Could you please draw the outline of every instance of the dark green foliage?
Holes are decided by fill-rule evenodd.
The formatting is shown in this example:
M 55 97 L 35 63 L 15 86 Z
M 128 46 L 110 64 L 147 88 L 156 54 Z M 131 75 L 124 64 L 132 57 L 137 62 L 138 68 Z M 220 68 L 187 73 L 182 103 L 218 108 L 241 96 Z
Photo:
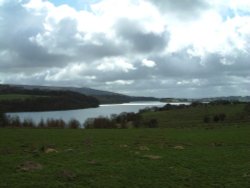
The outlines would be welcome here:
M 99 118 L 90 119 L 85 122 L 84 127 L 87 129 L 105 129 L 118 128 L 115 123 L 115 122 L 108 118 L 103 117 L 99 117 Z
M 214 115 L 213 120 L 215 123 L 219 122 L 220 120 L 218 115 Z
M 50 128 L 65 128 L 66 127 L 66 123 L 62 120 L 61 119 L 57 120 L 52 119 L 48 119 L 46 123 L 45 127 Z
M 196 106 L 202 105 L 202 103 L 194 103 L 191 105 L 182 105 L 184 104 L 179 105 L 175 105 L 167 104 L 164 106 L 160 108 L 154 108 L 154 111 L 163 111 L 172 110 L 179 109 L 183 109 L 191 107 L 195 107 Z
M 74 119 L 71 119 L 68 124 L 68 127 L 72 129 L 76 129 L 81 127 L 81 125 L 79 121 Z
M 16 116 L 14 117 L 10 117 L 12 118 L 8 117 L 6 121 L 7 126 L 14 127 L 26 127 L 26 124 L 29 124 L 25 122 L 27 122 L 27 120 L 26 120 L 22 123 L 19 118 L 20 117 Z
M 224 113 L 219 113 L 221 114 L 216 114 L 213 116 L 213 120 L 216 124 L 218 122 L 223 122 L 225 120 L 226 116 Z
M 31 120 L 33 119 L 25 119 L 22 124 L 19 124 L 23 126 L 21 127 L 28 128 L 34 128 L 35 127 L 35 123 Z
M 1 127 L 6 127 L 25 128 L 55 128 L 60 129 L 67 128 L 76 129 L 81 128 L 81 125 L 79 121 L 74 119 L 72 119 L 67 123 L 65 122 L 61 119 L 48 119 L 45 121 L 42 119 L 38 124 L 34 123 L 31 119 L 26 119 L 22 121 L 17 117 L 6 117 L 3 115 L 0 122 L 1 123 Z
M 211 121 L 211 120 L 210 116 L 206 115 L 203 119 L 203 122 L 206 123 L 210 123 Z
M 2 112 L 0 110 L 0 127 L 5 127 L 6 125 L 7 119 L 6 115 Z
M 148 120 L 144 122 L 144 126 L 147 128 L 157 128 L 158 127 L 158 123 L 157 119 L 151 119 L 149 120 Z
M 210 101 L 210 105 L 224 105 L 237 104 L 241 104 L 243 103 L 236 100 L 216 100 L 211 102 Z
M 93 107 L 97 107 L 99 105 L 99 101 L 96 98 L 69 91 L 58 91 L 44 90 L 40 90 L 34 89 L 36 90 L 15 89 L 11 88 L 11 89 L 2 90 L 0 93 L 6 95 L 11 93 L 23 95 L 27 95 L 30 97 L 12 98 L 8 98 L 0 100 L 0 110 L 5 112 L 34 111 L 42 111 L 57 110 L 76 109 Z
M 226 118 L 226 114 L 225 113 L 221 113 L 217 116 L 219 116 L 219 120 L 222 122 L 225 121 Z
M 137 128 L 142 127 L 144 127 L 144 123 L 142 122 L 142 118 L 140 114 L 138 113 L 125 113 L 125 112 L 118 115 L 111 115 L 111 117 L 109 118 L 107 117 L 91 118 L 86 121 L 85 120 L 84 126 L 85 128 L 90 129 L 102 129 L 117 128 L 121 128 L 123 129 L 135 127 Z
M 43 119 L 42 118 L 38 125 L 38 128 L 45 128 L 46 126 L 46 125 Z
M 249 115 L 250 115 L 250 103 L 247 103 L 244 109 L 245 113 Z
M 192 102 L 190 106 L 193 107 L 201 106 L 205 104 L 202 103 L 197 101 L 196 102 Z

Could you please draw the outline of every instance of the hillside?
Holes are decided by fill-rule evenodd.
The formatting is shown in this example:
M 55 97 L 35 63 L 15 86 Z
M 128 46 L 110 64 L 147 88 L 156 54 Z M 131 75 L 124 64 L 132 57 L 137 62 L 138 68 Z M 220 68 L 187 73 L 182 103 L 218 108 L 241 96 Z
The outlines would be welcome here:
M 5 86 L 2 86 L 0 90 L 0 111 L 5 112 L 13 112 L 36 111 L 45 111 L 60 110 L 79 109 L 95 107 L 98 107 L 99 102 L 96 98 L 89 96 L 84 95 L 76 92 L 68 91 L 62 91 L 44 90 L 36 89 L 30 90 L 22 88 Z
M 248 102 L 250 102 L 250 96 L 225 96 L 223 97 L 214 97 L 198 98 L 162 98 L 161 101 L 164 102 L 193 102 L 197 101 L 195 102 L 209 102 L 221 100 L 230 101 Z
M 230 102 L 223 104 L 214 102 L 214 103 L 185 106 L 181 105 L 181 106 L 168 105 L 156 111 L 147 111 L 141 114 L 145 120 L 156 119 L 161 127 L 169 127 L 173 128 L 184 127 L 210 126 L 225 125 L 234 125 L 238 123 L 244 123 L 249 124 L 250 120 L 250 103 L 243 103 L 239 102 L 231 103 Z
M 74 87 L 62 87 L 46 86 L 42 86 L 22 85 L 0 85 L 0 93 L 3 89 L 3 88 L 7 87 L 15 89 L 15 88 L 19 89 L 32 90 L 36 89 L 41 90 L 61 91 L 70 91 L 75 92 L 86 95 L 91 96 L 92 96 L 98 99 L 101 104 L 121 103 L 123 103 L 135 101 L 156 101 L 160 100 L 158 98 L 150 97 L 130 96 L 112 92 L 99 90 L 83 87 L 82 88 Z

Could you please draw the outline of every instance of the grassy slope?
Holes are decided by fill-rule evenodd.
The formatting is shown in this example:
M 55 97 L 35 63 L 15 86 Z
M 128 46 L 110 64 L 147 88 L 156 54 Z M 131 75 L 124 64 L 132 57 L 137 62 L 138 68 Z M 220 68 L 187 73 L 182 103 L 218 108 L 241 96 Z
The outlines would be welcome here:
M 22 100 L 34 97 L 40 97 L 38 96 L 31 95 L 17 94 L 1 94 L 0 97 L 0 101 L 3 100 L 12 100 L 21 99 Z
M 238 127 L 230 126 L 208 130 L 200 128 L 184 129 L 138 129 L 116 130 L 66 130 L 46 129 L 42 130 L 36 129 L 0 129 L 0 187 L 106 187 L 193 187 L 250 187 L 250 162 L 249 158 L 250 154 L 250 127 L 246 126 Z M 43 165 L 43 169 L 30 172 L 17 171 L 17 167 L 25 161 L 32 161 L 37 162 Z M 39 149 L 47 145 L 53 145 L 59 152 L 46 154 Z M 150 155 L 159 156 L 162 158 L 155 160 L 151 159 L 144 155 Z M 184 146 L 183 150 L 173 149 L 178 145 Z M 62 171 L 70 172 L 71 175 L 65 175 Z
M 200 106 L 184 109 L 170 110 L 166 111 L 154 112 L 148 112 L 143 114 L 144 119 L 150 119 L 154 118 L 157 119 L 161 127 L 190 127 L 200 125 L 204 125 L 203 120 L 204 116 L 208 115 L 212 117 L 213 115 L 221 113 L 225 113 L 226 115 L 226 119 L 224 123 L 227 124 L 232 124 L 232 123 L 241 121 L 239 117 L 240 115 L 243 111 L 245 105 L 243 104 L 237 104 L 233 105 L 218 105 L 210 106 L 204 107 L 206 106 Z

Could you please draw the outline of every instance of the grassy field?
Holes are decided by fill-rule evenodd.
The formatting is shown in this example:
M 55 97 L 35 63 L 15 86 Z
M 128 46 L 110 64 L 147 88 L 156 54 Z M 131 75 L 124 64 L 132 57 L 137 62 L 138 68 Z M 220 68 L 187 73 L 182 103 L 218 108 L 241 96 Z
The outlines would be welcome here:
M 212 121 L 212 119 L 214 115 L 224 113 L 226 116 L 225 121 L 222 123 L 225 125 L 229 125 L 237 123 L 241 123 L 245 121 L 242 117 L 242 114 L 244 110 L 245 104 L 233 104 L 231 105 L 216 105 L 200 106 L 188 108 L 171 110 L 154 112 L 148 112 L 143 114 L 143 118 L 147 119 L 151 119 L 153 118 L 158 120 L 160 126 L 163 127 L 186 127 L 201 126 L 208 125 L 210 124 L 205 124 L 203 120 L 205 116 L 210 116 Z M 211 124 L 212 126 L 212 124 L 217 126 L 216 124 L 212 123 Z
M 1 94 L 0 97 L 0 101 L 5 100 L 12 100 L 21 99 L 22 100 L 35 97 L 40 97 L 38 96 L 29 95 L 17 94 Z
M 250 187 L 250 126 L 245 125 L 228 127 L 224 126 L 213 129 L 197 128 L 173 129 L 169 128 L 161 129 L 128 129 L 106 130 L 82 130 L 48 129 L 0 129 L 0 187 L 22 187 L 26 188 L 33 187 L 140 187 L 150 188 L 183 187 L 201 188 L 206 187 L 228 187 L 237 188 Z

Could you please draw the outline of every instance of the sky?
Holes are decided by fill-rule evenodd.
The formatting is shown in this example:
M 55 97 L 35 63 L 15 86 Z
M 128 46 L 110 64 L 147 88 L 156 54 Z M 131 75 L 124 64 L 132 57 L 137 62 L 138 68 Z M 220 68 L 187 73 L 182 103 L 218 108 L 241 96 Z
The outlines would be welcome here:
M 137 96 L 174 97 L 194 98 L 224 96 L 243 96 L 250 95 L 250 0 L 134 0 L 21 0 L 0 0 L 0 84 L 17 84 L 86 87 Z

